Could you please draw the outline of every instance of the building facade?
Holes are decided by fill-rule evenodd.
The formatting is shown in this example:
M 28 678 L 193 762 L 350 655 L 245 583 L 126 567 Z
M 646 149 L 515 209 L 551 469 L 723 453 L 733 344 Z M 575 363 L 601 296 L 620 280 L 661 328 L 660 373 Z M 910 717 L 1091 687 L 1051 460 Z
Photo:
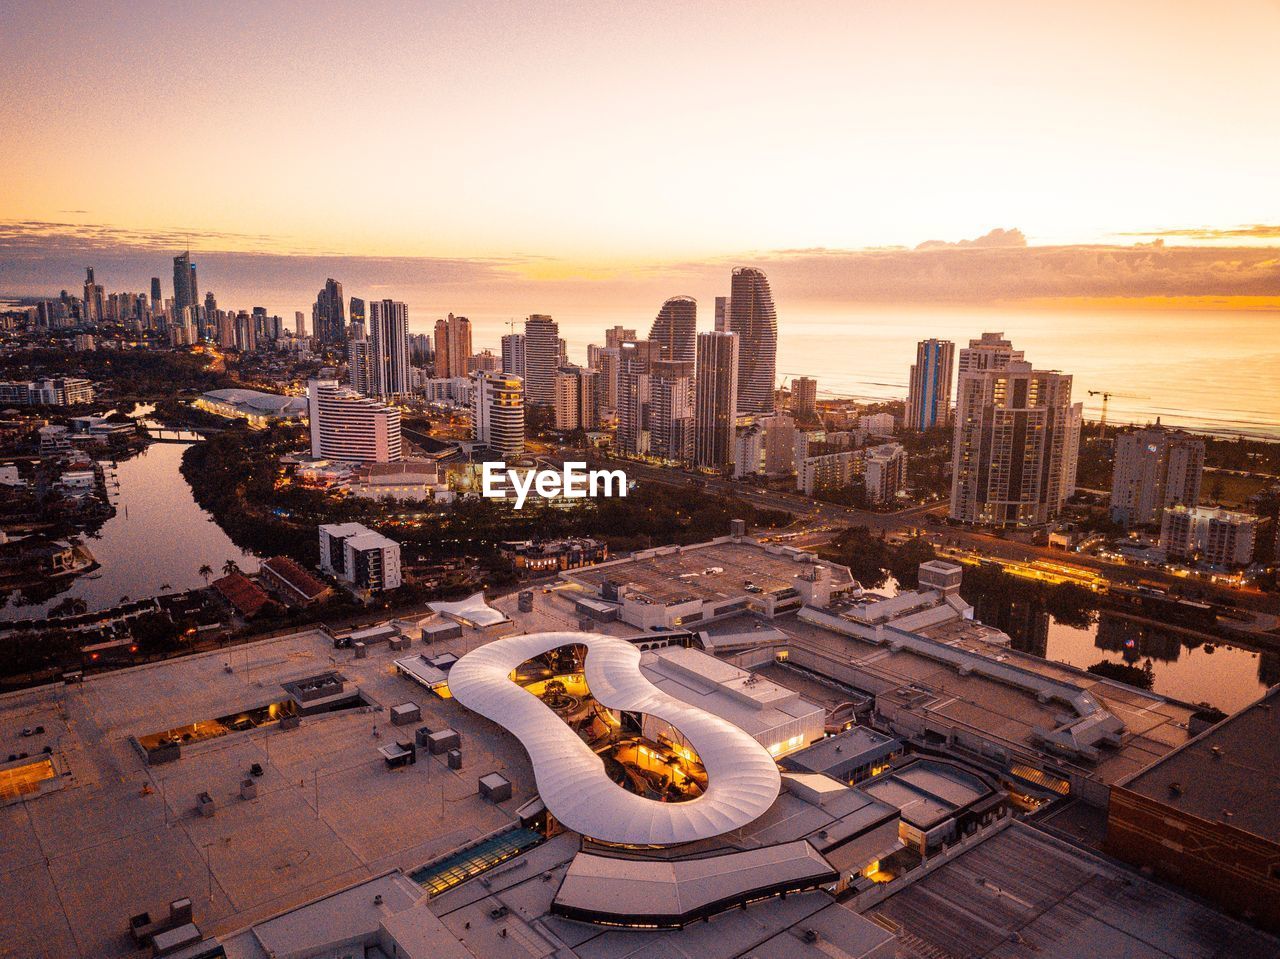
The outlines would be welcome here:
M 368 336 L 371 372 L 370 383 L 370 395 L 384 399 L 409 396 L 412 392 L 410 363 L 407 334 L 407 305 L 402 302 L 386 299 L 369 303 Z
M 887 503 L 893 501 L 906 484 L 906 452 L 902 444 L 890 443 L 868 448 L 864 452 L 864 483 L 867 500 L 871 503 Z
M 347 334 L 345 316 L 345 308 L 342 284 L 332 278 L 328 278 L 323 288 L 318 292 L 312 313 L 312 329 L 315 337 L 322 344 L 334 345 L 343 343 Z
M 328 524 L 319 526 L 320 569 L 360 590 L 368 592 L 384 592 L 399 587 L 402 583 L 400 548 L 396 542 L 357 523 Z
M 776 311 L 767 277 L 762 271 L 752 268 L 738 268 L 733 271 L 729 306 L 731 331 L 739 335 L 738 411 L 768 413 L 774 410 L 774 390 L 776 379 L 777 323 Z
M 516 458 L 524 451 L 524 410 L 525 398 L 523 381 L 519 378 L 485 371 L 478 371 L 472 375 L 472 405 L 473 439 L 505 458 Z
M 313 457 L 352 462 L 392 462 L 402 459 L 402 442 L 399 410 L 340 385 L 333 378 L 315 378 L 308 383 L 308 407 L 311 437 L 311 453 Z
M 555 378 L 555 424 L 557 430 L 594 430 L 600 425 L 597 404 L 598 392 L 597 382 L 599 374 L 595 370 L 577 367 L 566 367 L 557 371 Z
M 472 355 L 472 338 L 469 318 L 450 314 L 445 318 L 438 319 L 435 325 L 434 336 L 434 358 L 435 376 L 439 379 L 466 376 L 466 358 Z
M 696 359 L 696 333 L 697 303 L 693 297 L 681 295 L 670 298 L 664 302 L 652 325 L 649 340 L 659 345 L 661 359 L 694 363 Z
M 1165 509 L 1162 514 L 1160 544 L 1170 559 L 1201 562 L 1210 565 L 1228 567 L 1246 567 L 1254 558 L 1259 520 L 1257 516 L 1214 507 L 1186 506 L 1179 505 Z
M 1074 489 L 1083 406 L 1071 403 L 1071 375 L 1035 370 L 1026 362 L 1012 362 L 1007 366 L 990 365 L 979 371 L 962 372 L 960 376 L 953 445 L 953 478 L 949 516 L 960 522 L 1001 527 L 1043 525 L 1055 518 Z
M 1012 343 L 1004 338 L 1002 332 L 984 332 L 980 338 L 970 340 L 967 348 L 960 349 L 957 375 L 995 369 L 1003 369 L 1008 367 L 1010 363 L 1025 361 L 1024 351 L 1013 349 Z
M 554 384 L 555 372 L 561 365 L 558 326 L 550 316 L 535 314 L 528 317 L 525 324 L 524 342 L 525 352 L 525 373 L 524 378 L 526 402 L 532 405 L 549 406 L 554 405 Z
M 945 426 L 950 418 L 955 346 L 952 341 L 928 339 L 918 342 L 916 361 L 910 368 L 909 387 L 904 426 L 909 430 L 923 431 Z
M 653 361 L 650 372 L 648 422 L 650 454 L 667 462 L 684 464 L 692 461 L 694 449 L 694 409 L 695 401 L 693 361 L 658 359 Z
M 727 331 L 698 334 L 696 344 L 694 463 L 703 469 L 724 470 L 732 466 L 734 461 L 734 435 L 736 418 L 737 377 L 739 340 L 736 334 Z
M 1115 438 L 1115 455 L 1110 510 L 1112 520 L 1125 526 L 1158 524 L 1165 509 L 1179 505 L 1192 507 L 1198 504 L 1201 490 L 1205 451 L 1204 440 L 1183 431 L 1165 429 L 1158 426 L 1120 433 Z

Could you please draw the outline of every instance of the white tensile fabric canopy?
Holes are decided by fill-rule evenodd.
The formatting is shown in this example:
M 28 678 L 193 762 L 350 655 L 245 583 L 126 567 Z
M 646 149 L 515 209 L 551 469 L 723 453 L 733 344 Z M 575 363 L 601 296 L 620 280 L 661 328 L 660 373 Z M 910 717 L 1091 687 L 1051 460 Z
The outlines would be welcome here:
M 532 761 L 538 791 L 548 810 L 567 828 L 599 841 L 638 846 L 674 845 L 714 837 L 746 825 L 766 812 L 778 796 L 781 782 L 777 765 L 764 747 L 732 723 L 672 697 L 653 686 L 639 671 L 641 652 L 629 642 L 601 634 L 564 631 L 513 636 L 488 643 L 460 659 L 450 670 L 449 689 L 458 702 L 506 728 L 521 741 Z M 555 648 L 574 644 L 586 646 L 585 679 L 593 697 L 609 709 L 646 713 L 663 719 L 681 732 L 702 761 L 708 777 L 707 791 L 696 799 L 675 803 L 656 802 L 627 791 L 607 778 L 602 760 L 549 707 L 511 680 L 512 672 L 524 662 Z
M 482 590 L 458 602 L 432 602 L 428 604 L 432 611 L 481 627 L 491 626 L 507 621 L 507 617 L 501 612 L 486 604 Z

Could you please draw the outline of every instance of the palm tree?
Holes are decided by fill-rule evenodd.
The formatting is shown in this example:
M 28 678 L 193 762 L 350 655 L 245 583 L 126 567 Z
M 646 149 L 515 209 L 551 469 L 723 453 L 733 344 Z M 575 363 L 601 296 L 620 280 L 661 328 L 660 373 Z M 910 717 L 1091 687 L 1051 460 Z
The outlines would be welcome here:
M 223 565 L 222 570 L 223 574 L 228 576 L 240 572 L 240 569 L 237 562 L 233 559 L 228 559 Z
M 206 563 L 199 567 L 198 573 L 204 580 L 207 586 L 213 571 L 212 567 Z

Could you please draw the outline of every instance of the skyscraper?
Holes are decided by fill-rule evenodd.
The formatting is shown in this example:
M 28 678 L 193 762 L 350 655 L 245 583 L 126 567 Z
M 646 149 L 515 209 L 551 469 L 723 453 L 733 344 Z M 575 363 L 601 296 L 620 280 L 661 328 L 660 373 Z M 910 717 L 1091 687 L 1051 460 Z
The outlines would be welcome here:
M 714 302 L 714 330 L 717 332 L 730 332 L 730 301 L 729 297 L 723 296 L 716 296 Z
M 604 347 L 593 344 L 588 346 L 588 366 L 598 371 L 599 375 L 596 383 L 598 408 L 612 411 L 616 410 L 620 351 L 618 347 Z
M 625 341 L 618 347 L 618 382 L 616 399 L 617 429 L 617 446 L 624 454 L 643 455 L 649 452 L 649 438 L 646 419 L 650 399 L 649 374 L 651 363 L 660 352 L 647 341 Z
M 1012 362 L 1022 362 L 1025 358 L 1024 351 L 1013 349 L 1010 341 L 1003 338 L 1003 332 L 984 332 L 980 338 L 970 340 L 968 347 L 960 350 L 959 357 L 958 374 L 962 375 L 968 372 L 978 372 L 988 369 L 1004 369 Z
M 908 430 L 923 431 L 946 425 L 950 412 L 955 345 L 952 341 L 928 339 L 918 343 L 916 362 L 910 367 L 909 388 L 904 426 Z
M 525 323 L 525 373 L 524 382 L 526 402 L 531 405 L 550 406 L 554 405 L 554 374 L 560 363 L 560 354 L 558 326 L 550 316 L 535 314 L 529 316 Z
M 466 363 L 468 357 L 472 355 L 472 340 L 470 320 L 464 316 L 454 316 L 451 312 L 446 318 L 438 319 L 435 326 L 435 343 L 434 368 L 436 378 L 449 378 L 467 376 Z
M 472 374 L 472 405 L 473 439 L 507 459 L 520 456 L 524 448 L 524 390 L 521 378 L 485 371 L 478 371 Z
M 592 369 L 577 367 L 565 367 L 555 373 L 555 424 L 557 430 L 596 429 L 599 424 L 597 408 L 597 394 L 596 381 L 599 373 Z
M 367 339 L 353 339 L 348 341 L 347 349 L 350 384 L 352 389 L 364 396 L 375 396 L 374 367 L 371 345 Z
M 637 331 L 633 329 L 627 329 L 619 325 L 614 326 L 605 331 L 605 345 L 609 348 L 618 348 L 623 342 L 630 341 L 635 341 L 637 338 Z
M 695 363 L 696 355 L 696 332 L 697 304 L 694 298 L 682 295 L 669 298 L 663 304 L 652 325 L 649 336 L 650 342 L 656 343 L 661 352 L 661 359 Z
M 370 345 L 371 377 L 371 394 L 380 398 L 404 397 L 411 393 L 411 374 L 407 334 L 407 304 L 385 298 L 370 304 L 368 341 Z
M 154 315 L 163 313 L 163 297 L 160 278 L 152 276 L 150 286 L 151 309 Z
M 106 317 L 104 290 L 102 285 L 96 284 L 93 267 L 87 267 L 84 288 L 82 321 L 90 323 L 102 322 Z
M 777 316 L 768 281 L 763 271 L 753 268 L 738 268 L 733 271 L 730 302 L 730 330 L 740 336 L 737 407 L 739 411 L 767 413 L 774 409 L 774 391 L 776 376 Z
M 697 341 L 694 460 L 697 466 L 707 469 L 720 470 L 728 468 L 733 463 L 739 339 L 736 334 L 725 332 L 699 333 Z
M 307 335 L 305 316 L 302 311 L 295 311 L 295 335 L 299 338 L 305 338 Z
M 795 414 L 799 417 L 807 419 L 816 416 L 817 384 L 815 379 L 808 377 L 799 377 L 792 381 L 792 404 Z
M 321 344 L 335 345 L 343 343 L 346 338 L 345 310 L 342 284 L 328 277 L 323 288 L 318 292 L 316 301 L 313 307 L 313 334 Z
M 525 377 L 525 338 L 523 334 L 510 333 L 502 336 L 501 341 L 502 366 L 503 372 L 513 376 Z
M 190 308 L 192 323 L 196 318 L 198 299 L 198 288 L 196 266 L 190 259 L 190 252 L 188 251 L 175 257 L 173 263 L 174 285 L 174 322 L 181 322 L 184 308 Z
M 368 318 L 365 301 L 361 298 L 352 296 L 350 300 L 349 320 L 351 329 L 349 334 L 356 339 L 367 338 L 367 322 Z
M 650 367 L 648 422 L 650 454 L 668 462 L 684 464 L 692 461 L 694 448 L 694 362 L 655 358 Z M 659 354 L 663 348 L 661 344 L 653 344 Z
M 1055 517 L 1074 490 L 1083 404 L 1071 404 L 1072 376 L 1060 373 L 1034 370 L 1028 362 L 1012 361 L 1004 368 L 993 366 L 960 374 L 953 442 L 953 478 L 950 506 L 950 517 L 961 522 L 1005 527 L 1043 525 Z
M 1115 437 L 1115 454 L 1110 506 L 1111 519 L 1125 526 L 1160 523 L 1163 510 L 1176 506 L 1196 507 L 1200 497 L 1205 451 L 1204 440 L 1183 431 L 1171 430 L 1158 425 L 1121 433 Z

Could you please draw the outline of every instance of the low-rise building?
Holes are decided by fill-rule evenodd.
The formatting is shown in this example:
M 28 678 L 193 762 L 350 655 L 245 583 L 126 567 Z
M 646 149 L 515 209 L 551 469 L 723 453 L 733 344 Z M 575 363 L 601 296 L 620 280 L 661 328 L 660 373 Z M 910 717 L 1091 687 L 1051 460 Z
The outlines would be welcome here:
M 307 416 L 308 408 L 307 397 L 295 397 L 237 388 L 208 391 L 192 402 L 196 408 L 230 419 L 245 419 L 254 429 L 263 429 L 272 423 L 280 420 L 299 421 Z
M 65 406 L 92 403 L 95 395 L 92 383 L 87 378 L 63 377 L 37 380 L 0 382 L 0 405 L 50 405 Z
M 604 541 L 588 538 L 573 538 L 569 539 L 508 541 L 499 544 L 500 553 L 516 570 L 534 575 L 580 568 L 606 561 L 609 557 L 608 546 Z
M 356 523 L 328 524 L 319 526 L 320 569 L 363 592 L 381 592 L 398 588 L 402 582 L 399 543 Z
M 324 601 L 332 592 L 331 588 L 311 574 L 289 557 L 279 556 L 262 561 L 258 576 L 261 584 L 290 606 L 308 606 Z
M 1160 544 L 1170 559 L 1199 561 L 1208 565 L 1234 567 L 1246 566 L 1253 561 L 1257 534 L 1258 516 L 1212 507 L 1194 507 L 1176 506 L 1164 510 L 1161 523 Z

